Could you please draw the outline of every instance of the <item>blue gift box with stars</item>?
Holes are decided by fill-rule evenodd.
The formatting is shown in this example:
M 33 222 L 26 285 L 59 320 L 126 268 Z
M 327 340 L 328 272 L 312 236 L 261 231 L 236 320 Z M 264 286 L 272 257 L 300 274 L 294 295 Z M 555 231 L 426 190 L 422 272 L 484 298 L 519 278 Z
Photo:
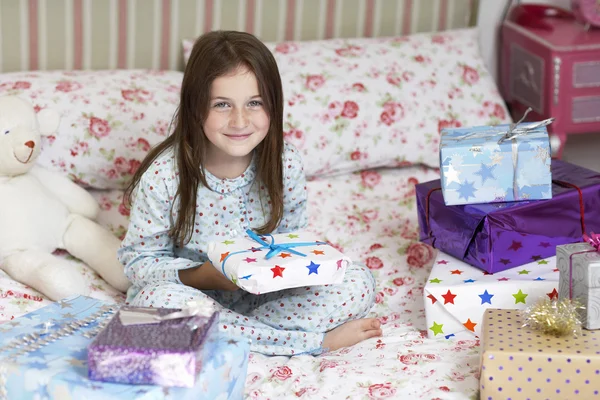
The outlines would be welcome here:
M 94 338 L 115 315 L 118 306 L 83 296 L 79 296 L 60 301 L 0 325 L 0 399 L 129 399 L 239 399 L 243 398 L 249 353 L 249 343 L 243 339 L 232 339 L 217 335 L 206 340 L 212 341 L 206 348 L 211 350 L 211 356 L 204 361 L 194 387 L 190 388 L 108 383 L 88 380 L 88 347 Z
M 440 167 L 443 197 L 446 205 L 472 204 L 547 199 L 552 198 L 551 153 L 546 121 L 534 123 L 524 123 L 513 125 L 484 126 L 464 128 L 450 128 L 442 130 L 440 144 Z

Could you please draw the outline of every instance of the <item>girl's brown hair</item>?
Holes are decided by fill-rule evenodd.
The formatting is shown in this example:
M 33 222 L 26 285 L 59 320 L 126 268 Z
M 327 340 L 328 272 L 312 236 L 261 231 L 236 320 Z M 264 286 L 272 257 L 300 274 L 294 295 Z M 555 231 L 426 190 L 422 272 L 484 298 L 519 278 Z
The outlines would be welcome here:
M 125 203 L 131 206 L 132 194 L 146 171 L 157 157 L 166 150 L 173 148 L 179 172 L 179 185 L 174 199 L 180 201 L 176 219 L 169 233 L 175 244 L 181 247 L 191 239 L 195 220 L 196 201 L 199 184 L 209 188 L 204 170 L 205 154 L 208 140 L 203 130 L 203 125 L 209 112 L 211 85 L 216 78 L 231 73 L 240 67 L 244 67 L 255 74 L 259 87 L 259 91 L 270 120 L 269 130 L 265 138 L 255 149 L 257 160 L 257 178 L 267 189 L 270 206 L 270 215 L 265 225 L 256 229 L 259 234 L 269 233 L 275 230 L 281 220 L 283 212 L 283 168 L 282 163 L 283 143 L 283 96 L 281 80 L 276 62 L 271 52 L 260 40 L 248 33 L 232 31 L 214 31 L 202 35 L 195 43 L 185 69 L 181 88 L 180 103 L 174 118 L 175 123 L 173 133 L 164 141 L 152 149 L 140 165 L 125 193 Z

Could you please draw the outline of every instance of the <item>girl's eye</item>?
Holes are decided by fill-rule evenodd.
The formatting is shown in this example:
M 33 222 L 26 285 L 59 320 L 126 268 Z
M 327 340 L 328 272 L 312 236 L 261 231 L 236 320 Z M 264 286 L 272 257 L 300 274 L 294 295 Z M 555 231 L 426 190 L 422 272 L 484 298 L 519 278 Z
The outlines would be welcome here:
M 219 102 L 221 103 L 217 103 L 212 106 L 215 108 L 224 108 L 228 106 L 228 104 L 224 102 Z
M 254 100 L 249 103 L 250 108 L 251 107 L 259 107 L 263 105 L 262 101 Z

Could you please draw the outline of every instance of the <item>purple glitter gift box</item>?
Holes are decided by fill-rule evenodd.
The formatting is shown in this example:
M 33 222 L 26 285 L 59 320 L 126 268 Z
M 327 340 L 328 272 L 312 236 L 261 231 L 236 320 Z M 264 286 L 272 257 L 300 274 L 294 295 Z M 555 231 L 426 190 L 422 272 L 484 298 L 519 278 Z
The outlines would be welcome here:
M 503 203 L 446 206 L 440 189 L 440 179 L 416 185 L 416 190 L 420 236 L 420 240 L 476 267 L 491 273 L 502 271 L 555 255 L 556 246 L 571 243 L 580 242 L 584 230 L 600 232 L 600 173 L 558 160 L 553 160 L 551 165 L 553 180 L 553 199 Z
M 218 313 L 191 316 L 169 319 L 157 320 L 166 316 L 186 315 L 184 310 L 172 309 L 137 308 L 123 307 L 94 340 L 88 348 L 88 375 L 91 380 L 119 383 L 156 385 L 174 387 L 193 387 L 202 368 L 202 361 L 211 358 L 214 349 L 208 348 L 213 341 L 206 341 L 218 332 L 217 325 Z M 126 315 L 130 317 L 141 317 L 145 322 L 131 320 L 131 324 L 125 322 Z M 147 322 L 154 318 L 155 322 Z

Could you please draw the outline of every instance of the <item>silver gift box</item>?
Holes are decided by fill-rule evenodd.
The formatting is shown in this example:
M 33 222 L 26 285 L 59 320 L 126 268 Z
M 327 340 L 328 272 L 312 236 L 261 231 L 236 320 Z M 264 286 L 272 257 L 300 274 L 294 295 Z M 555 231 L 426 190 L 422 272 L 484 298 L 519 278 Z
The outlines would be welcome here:
M 580 301 L 586 309 L 580 310 L 580 315 L 583 327 L 591 330 L 600 329 L 600 253 L 587 243 L 586 242 L 556 246 L 557 266 L 559 270 L 559 299 L 569 298 L 570 294 L 570 288 L 572 288 L 572 298 Z M 570 287 L 570 278 L 572 282 Z

